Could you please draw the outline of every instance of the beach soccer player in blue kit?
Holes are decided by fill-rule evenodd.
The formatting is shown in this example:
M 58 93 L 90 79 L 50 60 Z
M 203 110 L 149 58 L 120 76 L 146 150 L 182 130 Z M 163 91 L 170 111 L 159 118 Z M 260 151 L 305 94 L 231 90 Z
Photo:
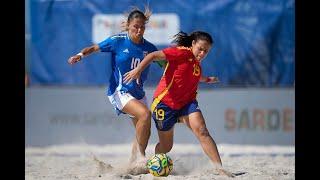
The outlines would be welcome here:
M 86 56 L 98 51 L 105 52 L 109 52 L 112 54 L 111 63 L 112 73 L 109 82 L 109 87 L 107 93 L 108 98 L 119 116 L 120 113 L 127 114 L 131 117 L 135 130 L 135 135 L 136 137 L 132 149 L 132 154 L 130 160 L 131 162 L 136 161 L 141 157 L 145 162 L 145 152 L 150 135 L 151 123 L 151 113 L 148 107 L 144 89 L 143 88 L 143 83 L 147 78 L 149 67 L 142 72 L 139 85 L 135 80 L 128 84 L 123 83 L 123 75 L 138 66 L 139 64 L 147 54 L 157 50 L 157 48 L 143 37 L 146 23 L 148 22 L 151 12 L 147 6 L 145 12 L 141 12 L 138 8 L 134 8 L 129 14 L 124 25 L 124 31 L 128 31 L 126 32 L 114 35 L 97 44 L 84 48 L 77 54 L 69 58 L 68 63 L 73 64 L 80 61 Z

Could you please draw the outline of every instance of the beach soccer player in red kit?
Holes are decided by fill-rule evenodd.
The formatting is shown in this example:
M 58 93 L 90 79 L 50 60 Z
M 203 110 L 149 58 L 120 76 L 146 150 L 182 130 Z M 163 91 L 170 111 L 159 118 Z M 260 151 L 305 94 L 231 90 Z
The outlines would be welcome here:
M 216 83 L 217 77 L 203 77 L 201 70 L 201 62 L 208 54 L 213 44 L 213 40 L 209 33 L 201 31 L 196 31 L 189 34 L 181 32 L 175 35 L 173 40 L 174 46 L 150 53 L 146 56 L 136 68 L 128 72 L 124 76 L 124 83 L 129 83 L 135 79 L 139 84 L 139 79 L 142 71 L 154 60 L 163 60 L 167 61 L 164 73 L 154 93 L 153 102 L 151 106 L 152 116 L 155 122 L 158 131 L 159 141 L 155 148 L 155 153 L 167 153 L 172 149 L 173 145 L 174 124 L 180 122 L 186 124 L 196 136 L 200 143 L 204 151 L 211 160 L 219 174 L 233 177 L 234 175 L 222 168 L 222 162 L 215 142 L 211 136 L 206 126 L 205 121 L 196 99 L 199 82 Z

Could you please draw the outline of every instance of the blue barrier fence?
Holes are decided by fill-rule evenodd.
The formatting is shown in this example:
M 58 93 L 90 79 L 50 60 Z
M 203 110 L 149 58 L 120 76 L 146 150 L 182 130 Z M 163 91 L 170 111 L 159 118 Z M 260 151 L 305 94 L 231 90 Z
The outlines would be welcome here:
M 262 87 L 294 87 L 295 73 L 295 0 L 289 0 L 204 0 L 200 1 L 192 0 L 187 1 L 173 0 L 150 1 L 126 0 L 109 1 L 105 0 L 68 0 L 64 1 L 46 0 L 29 0 L 30 12 L 30 38 L 28 58 L 28 67 L 30 78 L 30 85 L 107 85 L 110 74 L 110 54 L 104 53 L 93 54 L 80 63 L 72 67 L 67 63 L 67 59 L 78 52 L 83 48 L 97 42 L 103 34 L 103 27 L 99 26 L 99 20 L 105 24 L 112 19 L 111 15 L 121 16 L 126 11 L 130 10 L 129 6 L 136 6 L 143 10 L 143 5 L 147 3 L 153 12 L 146 31 L 148 40 L 156 44 L 157 48 L 162 49 L 170 44 L 161 40 L 164 32 L 170 32 L 172 37 L 176 31 L 182 30 L 189 33 L 195 30 L 201 30 L 209 32 L 213 36 L 215 44 L 213 48 L 202 64 L 204 75 L 213 75 L 219 77 L 220 81 L 217 87 L 245 87 L 249 86 Z M 152 65 L 147 85 L 156 85 L 163 72 L 156 65 Z M 166 31 L 160 28 L 173 28 Z M 172 19 L 160 16 L 164 14 Z M 109 24 L 104 26 L 104 28 L 113 26 Z M 177 17 L 171 25 L 173 17 Z

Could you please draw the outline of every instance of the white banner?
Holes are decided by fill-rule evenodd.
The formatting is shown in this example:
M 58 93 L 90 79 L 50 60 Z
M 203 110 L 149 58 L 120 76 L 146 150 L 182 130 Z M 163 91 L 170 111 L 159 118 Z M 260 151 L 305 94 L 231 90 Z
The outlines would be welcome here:
M 145 31 L 144 38 L 150 41 L 156 45 L 168 45 L 173 40 L 172 37 L 179 32 L 180 27 L 180 23 L 179 18 L 176 14 L 170 13 L 164 13 L 162 14 L 154 14 L 150 17 L 149 21 L 146 25 L 146 29 Z M 121 32 L 121 22 L 126 20 L 123 14 L 97 14 L 93 16 L 92 23 L 92 39 L 94 43 L 98 43 L 104 40 L 110 36 Z

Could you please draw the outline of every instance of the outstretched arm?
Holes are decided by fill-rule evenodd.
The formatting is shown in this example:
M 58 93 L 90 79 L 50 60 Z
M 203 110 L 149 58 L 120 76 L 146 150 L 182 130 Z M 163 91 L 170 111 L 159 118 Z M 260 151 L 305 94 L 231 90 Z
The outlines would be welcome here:
M 83 49 L 77 54 L 73 56 L 72 56 L 68 59 L 68 63 L 71 64 L 73 64 L 80 61 L 82 58 L 91 54 L 100 50 L 99 46 L 95 44 L 96 45 L 93 45 L 89 47 L 87 47 Z
M 139 84 L 139 79 L 142 71 L 154 60 L 156 61 L 157 60 L 165 59 L 165 55 L 161 50 L 159 51 L 155 51 L 147 55 L 136 68 L 124 74 L 123 82 L 129 84 L 132 80 L 137 79 L 137 83 Z

